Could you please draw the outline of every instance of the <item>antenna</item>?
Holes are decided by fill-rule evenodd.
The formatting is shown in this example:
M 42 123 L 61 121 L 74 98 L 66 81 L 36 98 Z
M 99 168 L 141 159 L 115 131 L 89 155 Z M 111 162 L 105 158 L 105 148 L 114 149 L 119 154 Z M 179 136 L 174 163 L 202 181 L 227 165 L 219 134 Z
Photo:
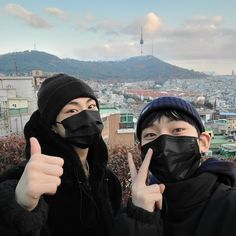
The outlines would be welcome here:
M 152 40 L 152 57 L 153 55 L 154 46 L 153 43 L 153 38 Z
M 16 75 L 18 74 L 16 61 L 15 56 L 14 56 L 13 60 L 15 72 L 15 76 Z
M 141 26 L 141 37 L 140 41 L 141 51 L 141 57 L 143 53 L 143 49 L 142 49 L 144 42 L 143 38 L 142 25 Z

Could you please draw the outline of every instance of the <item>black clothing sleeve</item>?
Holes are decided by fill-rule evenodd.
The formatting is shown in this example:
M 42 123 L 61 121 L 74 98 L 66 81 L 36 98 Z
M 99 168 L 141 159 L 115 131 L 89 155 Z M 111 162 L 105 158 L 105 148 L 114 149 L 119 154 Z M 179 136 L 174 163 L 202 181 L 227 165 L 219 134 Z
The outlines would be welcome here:
M 149 212 L 141 208 L 137 207 L 133 204 L 131 200 L 130 199 L 127 205 L 127 208 L 122 211 L 120 215 L 116 218 L 115 223 L 112 234 L 112 236 L 149 236 L 149 235 L 156 236 L 162 236 L 163 234 L 163 230 L 162 221 L 160 215 L 160 211 L 154 212 Z
M 45 223 L 47 218 L 47 213 L 48 209 L 47 205 L 43 199 L 40 200 L 36 208 L 32 211 L 28 211 L 23 208 L 16 202 L 15 197 L 15 189 L 18 182 L 17 180 L 8 180 L 0 183 L 0 235 L 14 236 L 27 235 L 38 235 L 41 229 Z
M 114 216 L 117 215 L 121 208 L 122 202 L 122 190 L 120 182 L 118 178 L 111 170 L 107 168 L 106 172 L 107 171 L 106 175 L 108 182 L 109 197 L 111 202 L 112 207 L 114 215 Z
M 236 188 L 234 187 L 227 186 L 221 183 L 210 200 L 200 220 L 198 228 L 196 232 L 196 236 L 207 236 L 212 235 L 217 236 L 236 235 L 236 229 L 235 224 L 236 220 Z

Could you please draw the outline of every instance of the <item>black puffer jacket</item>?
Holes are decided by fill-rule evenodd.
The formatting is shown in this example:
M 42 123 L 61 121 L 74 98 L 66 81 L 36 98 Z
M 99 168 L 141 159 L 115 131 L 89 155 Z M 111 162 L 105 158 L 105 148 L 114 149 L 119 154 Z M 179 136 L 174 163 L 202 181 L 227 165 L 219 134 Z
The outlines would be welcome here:
M 115 236 L 198 236 L 217 236 L 236 235 L 235 218 L 236 220 L 236 197 L 235 178 L 235 173 L 233 164 L 220 161 L 216 159 L 208 159 L 199 169 L 194 177 L 177 183 L 167 184 L 165 190 L 163 197 L 164 206 L 161 211 L 151 213 L 135 206 L 129 201 L 127 209 L 123 211 L 116 221 L 112 236 Z
M 24 130 L 27 143 L 25 150 L 26 161 L 15 167 L 1 174 L 0 179 L 0 236 L 31 235 L 44 236 L 77 235 L 106 236 L 110 235 L 114 217 L 120 208 L 121 200 L 121 188 L 120 183 L 116 176 L 106 167 L 108 158 L 107 147 L 102 139 L 94 148 L 89 150 L 88 156 L 88 160 L 90 168 L 90 174 L 89 179 L 86 178 L 79 158 L 71 146 L 42 123 L 38 110 L 31 117 Z M 37 207 L 31 212 L 26 211 L 16 203 L 14 194 L 17 183 L 24 169 L 25 164 L 30 157 L 29 137 L 36 137 L 41 145 L 43 154 L 62 157 L 64 160 L 64 172 L 61 178 L 61 185 L 59 186 L 55 195 L 45 195 L 41 198 Z

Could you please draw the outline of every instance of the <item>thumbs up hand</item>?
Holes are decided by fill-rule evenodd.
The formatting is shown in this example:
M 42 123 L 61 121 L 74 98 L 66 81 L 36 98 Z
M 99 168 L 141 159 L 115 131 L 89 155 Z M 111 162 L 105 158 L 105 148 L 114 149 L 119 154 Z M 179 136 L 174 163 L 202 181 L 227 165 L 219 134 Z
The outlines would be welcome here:
M 37 139 L 32 137 L 30 138 L 31 152 L 31 157 L 27 164 L 21 177 L 16 187 L 15 194 L 16 202 L 24 208 L 30 211 L 34 209 L 37 205 L 42 194 L 55 194 L 59 185 L 60 185 L 61 181 L 60 177 L 63 173 L 63 169 L 62 167 L 64 163 L 63 159 L 59 157 L 45 155 L 41 153 L 41 148 L 39 143 Z

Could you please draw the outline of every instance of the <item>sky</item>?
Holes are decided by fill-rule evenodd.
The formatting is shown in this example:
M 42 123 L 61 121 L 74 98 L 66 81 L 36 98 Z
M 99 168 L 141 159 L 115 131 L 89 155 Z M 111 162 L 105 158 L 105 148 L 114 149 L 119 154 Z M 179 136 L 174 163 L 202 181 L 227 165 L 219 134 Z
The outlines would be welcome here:
M 236 71 L 236 0 L 230 0 L 114 0 L 49 0 L 33 1 L 28 0 L 10 1 L 0 0 L 0 55 L 7 53 L 29 50 L 43 51 L 62 58 L 70 58 L 85 61 L 115 61 L 141 55 L 140 39 L 142 30 L 144 43 L 142 47 L 143 55 L 152 55 L 168 63 L 185 68 L 203 72 L 214 72 L 218 74 L 231 74 L 232 70 Z

